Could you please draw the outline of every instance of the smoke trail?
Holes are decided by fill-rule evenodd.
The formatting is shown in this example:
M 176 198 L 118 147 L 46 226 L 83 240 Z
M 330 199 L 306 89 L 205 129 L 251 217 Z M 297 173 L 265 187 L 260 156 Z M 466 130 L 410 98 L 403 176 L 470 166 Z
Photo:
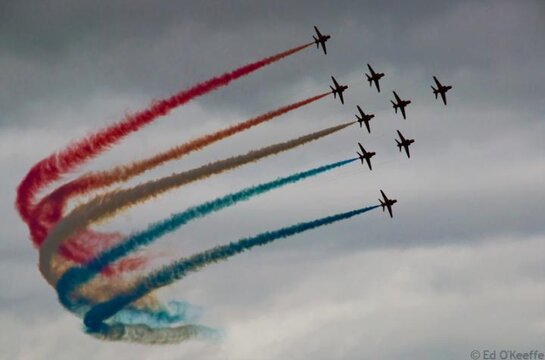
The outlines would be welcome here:
M 313 44 L 309 43 L 288 50 L 247 65 L 197 84 L 170 97 L 153 103 L 146 109 L 128 117 L 124 120 L 108 127 L 82 139 L 68 146 L 64 149 L 43 159 L 32 167 L 18 186 L 17 190 L 16 207 L 22 219 L 27 223 L 30 218 L 32 209 L 34 205 L 34 199 L 39 191 L 52 182 L 58 180 L 62 175 L 101 153 L 120 140 L 131 133 L 137 131 L 160 116 L 166 115 L 173 109 L 195 98 L 206 94 L 228 84 L 232 81 L 249 74 L 263 67 L 302 50 Z
M 39 246 L 49 231 L 62 217 L 66 203 L 71 197 L 83 194 L 91 190 L 112 184 L 116 182 L 126 181 L 132 177 L 172 159 L 179 158 L 227 137 L 273 119 L 281 115 L 318 100 L 331 93 L 327 92 L 288 105 L 212 133 L 207 134 L 144 160 L 136 162 L 107 171 L 87 174 L 60 187 L 50 194 L 42 199 L 32 212 L 32 217 L 28 223 L 32 241 Z M 104 249 L 113 246 L 113 240 L 111 234 L 102 235 L 93 231 L 90 237 L 87 231 L 59 248 L 59 253 L 64 257 L 78 263 L 84 263 L 88 261 Z M 147 263 L 143 257 L 122 259 L 115 269 L 105 269 L 105 274 L 111 275 L 115 272 L 125 270 L 134 270 Z M 120 234 L 116 234 L 116 243 Z
M 95 256 L 108 249 L 120 243 L 126 236 L 119 232 L 98 232 L 91 229 L 86 229 L 77 233 L 77 236 L 73 237 L 61 246 L 58 253 L 61 257 L 58 258 L 59 262 L 64 261 L 68 259 L 78 264 L 86 263 L 92 260 Z M 107 276 L 111 276 L 120 272 L 125 272 L 137 270 L 143 268 L 148 262 L 148 257 L 138 256 L 125 258 L 109 267 L 103 269 L 102 273 Z
M 221 334 L 218 330 L 200 325 L 184 325 L 176 327 L 155 328 L 145 325 L 140 325 L 108 324 L 104 323 L 101 327 L 101 331 L 87 331 L 87 333 L 101 340 L 133 342 L 143 344 L 176 344 L 190 339 L 215 340 L 220 338 Z
M 118 182 L 126 181 L 135 176 L 172 159 L 176 159 L 228 137 L 275 118 L 290 111 L 294 110 L 318 100 L 330 94 L 329 92 L 305 99 L 277 109 L 209 134 L 202 136 L 149 158 L 126 165 L 116 167 L 111 170 L 86 174 L 81 177 L 61 186 L 40 201 L 33 211 L 29 223 L 31 238 L 35 245 L 40 245 L 52 226 L 57 223 L 63 214 L 66 203 L 72 197 L 84 194 L 94 189 L 111 185 Z M 69 259 L 81 263 L 76 255 L 70 253 L 69 249 L 64 248 L 59 251 Z M 94 247 L 95 243 L 87 243 L 86 248 L 90 249 Z
M 214 162 L 182 173 L 178 173 L 158 180 L 150 181 L 132 188 L 109 193 L 95 198 L 86 204 L 75 209 L 58 223 L 48 235 L 40 248 L 39 257 L 39 267 L 45 279 L 54 286 L 56 279 L 50 268 L 50 262 L 53 255 L 58 249 L 61 244 L 78 231 L 95 222 L 111 217 L 122 210 L 172 189 L 194 181 L 198 180 L 253 162 L 270 155 L 277 154 L 337 132 L 355 123 L 349 122 L 328 128 L 284 142 L 272 145 L 237 156 Z
M 214 248 L 175 262 L 160 269 L 141 279 L 131 291 L 120 294 L 107 301 L 94 306 L 84 317 L 84 322 L 89 332 L 99 334 L 106 338 L 110 337 L 112 326 L 103 322 L 112 316 L 129 304 L 152 291 L 170 284 L 185 277 L 190 272 L 197 271 L 206 266 L 219 261 L 228 259 L 230 257 L 257 246 L 261 246 L 279 239 L 285 238 L 322 226 L 331 224 L 375 209 L 380 206 L 376 205 L 345 212 L 275 230 L 262 233 L 253 237 L 244 238 L 236 242 Z M 121 340 L 154 342 L 157 336 L 151 328 L 150 331 L 137 339 L 133 339 L 128 336 Z M 176 335 L 177 330 L 172 328 L 163 330 L 171 330 L 170 335 Z M 109 338 L 117 341 L 120 338 Z M 118 323 L 117 327 L 124 327 Z
M 152 311 L 140 309 L 128 309 L 126 308 L 114 315 L 111 320 L 116 323 L 121 323 L 130 325 L 143 324 L 153 328 L 159 328 L 174 324 L 183 322 L 188 323 L 197 321 L 200 317 L 202 313 L 202 308 L 194 306 L 184 301 L 169 301 L 165 308 L 158 309 L 157 311 Z
M 182 212 L 175 214 L 164 220 L 151 225 L 146 229 L 132 235 L 116 246 L 106 250 L 82 267 L 72 267 L 63 274 L 55 286 L 61 303 L 68 309 L 76 312 L 77 305 L 70 300 L 70 295 L 77 287 L 93 278 L 107 266 L 141 247 L 149 244 L 167 233 L 174 231 L 192 220 L 206 216 L 211 213 L 220 210 L 277 188 L 303 180 L 346 165 L 358 159 L 354 158 L 333 163 L 311 169 L 247 188 L 189 208 Z

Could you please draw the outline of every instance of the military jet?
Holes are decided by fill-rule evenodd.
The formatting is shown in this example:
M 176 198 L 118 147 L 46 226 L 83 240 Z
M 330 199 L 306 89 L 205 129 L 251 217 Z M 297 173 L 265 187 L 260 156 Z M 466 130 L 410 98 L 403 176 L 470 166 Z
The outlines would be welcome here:
M 409 159 L 410 157 L 409 146 L 416 141 L 413 139 L 405 139 L 404 137 L 398 129 L 397 132 L 400 138 L 400 140 L 396 139 L 395 140 L 399 149 L 400 153 L 403 146 L 404 149 Z
M 367 66 L 371 74 L 372 75 L 366 74 L 368 73 L 365 74 L 369 83 L 369 84 L 372 88 L 372 83 L 374 82 L 377 89 L 380 94 L 380 88 L 379 81 L 384 75 L 384 73 L 376 73 L 370 65 L 371 64 L 367 64 Z
M 375 117 L 375 115 L 373 114 L 365 114 L 359 105 L 357 105 L 357 108 L 359 112 L 359 117 L 358 114 L 355 115 L 360 126 L 361 129 L 363 123 L 364 123 L 368 131 L 369 134 L 370 132 L 370 127 L 369 123 L 371 119 Z
M 377 154 L 374 152 L 367 152 L 359 142 L 358 144 L 360 149 L 362 153 L 358 152 L 357 153 L 362 165 L 363 165 L 363 161 L 366 160 L 367 163 L 370 170 L 372 170 L 372 166 L 370 161 L 373 156 Z
M 331 78 L 335 86 L 336 87 L 330 86 L 335 99 L 337 93 L 339 96 L 339 98 L 342 104 L 344 104 L 344 99 L 342 93 L 349 87 L 346 85 L 339 85 L 335 78 L 332 75 Z
M 436 100 L 439 94 L 440 94 L 443 101 L 444 105 L 447 105 L 446 94 L 448 90 L 452 89 L 452 86 L 448 85 L 445 86 L 440 83 L 438 79 L 434 76 L 433 77 L 433 78 L 437 87 L 438 88 L 434 88 L 433 84 L 431 87 L 435 96 Z
M 409 104 L 411 104 L 411 100 L 402 100 L 394 90 L 393 93 L 395 97 L 395 102 L 391 100 L 391 102 L 395 111 L 396 114 L 397 112 L 398 107 L 399 108 L 401 112 L 404 119 L 406 119 L 405 107 Z
M 395 199 L 388 199 L 384 192 L 381 189 L 380 191 L 383 198 L 384 199 L 379 199 L 383 212 L 384 212 L 386 208 L 387 208 L 391 218 L 393 218 L 392 209 L 392 205 L 396 203 L 398 201 Z
M 315 32 L 316 32 L 316 36 L 313 35 L 314 43 L 315 43 L 317 48 L 321 47 L 319 46 L 321 45 L 325 55 L 326 54 L 327 54 L 326 46 L 325 44 L 327 40 L 331 38 L 331 36 L 329 35 L 322 35 L 316 26 L 314 26 Z
M 399 97 L 395 91 L 393 91 L 393 93 L 395 97 L 396 102 L 395 102 L 391 100 L 391 102 L 395 111 L 396 114 L 397 112 L 398 107 L 402 113 L 403 119 L 406 119 L 405 107 L 409 104 L 411 104 L 411 100 L 403 100 Z

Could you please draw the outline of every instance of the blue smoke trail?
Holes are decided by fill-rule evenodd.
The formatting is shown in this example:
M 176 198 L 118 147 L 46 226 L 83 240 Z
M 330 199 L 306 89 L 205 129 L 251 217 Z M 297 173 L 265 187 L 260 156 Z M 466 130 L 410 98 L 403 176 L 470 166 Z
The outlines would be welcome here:
M 166 305 L 162 305 L 157 309 L 138 308 L 132 306 L 128 306 L 117 313 L 111 318 L 111 323 L 119 323 L 128 325 L 137 324 L 143 324 L 151 328 L 160 328 L 171 325 L 181 323 L 193 323 L 199 319 L 202 313 L 202 308 L 192 305 L 184 301 L 169 301 Z M 86 312 L 90 310 L 95 303 L 83 300 L 78 300 L 75 314 L 83 318 Z
M 79 286 L 95 277 L 106 266 L 116 261 L 143 246 L 149 244 L 162 236 L 179 228 L 191 220 L 205 216 L 209 214 L 266 192 L 328 171 L 351 163 L 358 158 L 354 158 L 329 164 L 276 179 L 272 181 L 246 188 L 242 190 L 190 208 L 180 213 L 174 214 L 165 220 L 152 224 L 148 228 L 129 237 L 121 243 L 98 255 L 83 267 L 72 267 L 66 271 L 56 284 L 56 288 L 60 302 L 68 309 L 75 312 L 82 312 L 82 304 L 70 299 L 70 294 Z
M 130 308 L 126 308 L 114 315 L 111 319 L 113 323 L 132 324 L 144 324 L 152 328 L 159 328 L 178 323 L 193 323 L 200 318 L 202 311 L 200 307 L 192 305 L 184 301 L 169 301 L 164 309 L 155 310 Z
M 346 212 L 286 227 L 273 231 L 269 231 L 225 245 L 216 247 L 184 259 L 177 261 L 158 270 L 143 278 L 131 292 L 120 294 L 105 302 L 98 304 L 85 314 L 84 321 L 88 332 L 100 333 L 110 331 L 110 326 L 104 322 L 126 306 L 158 288 L 166 286 L 184 277 L 191 271 L 196 271 L 205 266 L 228 258 L 257 246 L 261 246 L 276 240 L 289 237 L 299 233 L 342 220 L 376 209 L 380 205 L 375 205 Z

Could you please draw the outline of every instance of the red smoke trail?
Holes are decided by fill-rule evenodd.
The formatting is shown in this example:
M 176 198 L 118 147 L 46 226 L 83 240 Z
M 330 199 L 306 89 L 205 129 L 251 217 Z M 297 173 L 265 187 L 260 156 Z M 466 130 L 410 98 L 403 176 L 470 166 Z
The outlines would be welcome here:
M 25 222 L 29 222 L 36 195 L 39 191 L 52 182 L 58 180 L 64 173 L 68 172 L 104 151 L 129 134 L 138 130 L 160 116 L 166 115 L 169 111 L 191 100 L 196 97 L 201 96 L 263 67 L 302 50 L 313 43 L 309 43 L 291 49 L 242 67 L 222 75 L 197 84 L 166 99 L 154 102 L 146 109 L 83 139 L 70 145 L 66 148 L 45 158 L 33 166 L 19 185 L 17 189 L 16 207 L 21 217 Z
M 68 259 L 78 264 L 83 264 L 87 263 L 104 251 L 111 248 L 121 242 L 126 237 L 122 233 L 116 232 L 109 233 L 97 232 L 89 229 L 85 229 L 69 239 L 64 245 L 59 248 L 59 253 L 64 259 Z M 111 276 L 119 274 L 123 272 L 128 272 L 136 270 L 140 270 L 148 263 L 149 257 L 141 254 L 136 255 L 124 258 L 101 270 L 101 273 L 106 276 Z

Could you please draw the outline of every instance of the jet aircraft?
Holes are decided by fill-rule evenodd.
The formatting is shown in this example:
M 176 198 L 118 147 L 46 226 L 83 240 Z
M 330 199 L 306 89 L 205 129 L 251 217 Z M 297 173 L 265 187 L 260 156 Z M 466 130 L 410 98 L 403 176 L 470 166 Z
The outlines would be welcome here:
M 344 104 L 344 99 L 342 93 L 349 87 L 346 85 L 339 85 L 335 78 L 332 75 L 331 77 L 335 87 L 331 86 L 330 87 L 335 99 L 337 94 L 339 95 L 339 98 L 342 104 Z
M 411 100 L 402 100 L 394 90 L 393 92 L 396 101 L 391 101 L 392 104 L 396 114 L 397 112 L 398 107 L 402 113 L 403 119 L 406 119 L 405 107 L 409 104 L 411 104 Z
M 331 38 L 331 36 L 329 35 L 322 35 L 316 26 L 314 26 L 315 32 L 316 32 L 316 36 L 313 35 L 314 43 L 315 43 L 317 48 L 321 47 L 319 46 L 321 45 L 325 55 L 327 52 L 326 46 L 325 44 L 327 40 Z
M 416 141 L 413 139 L 405 139 L 405 138 L 398 129 L 397 132 L 400 138 L 400 140 L 396 139 L 395 140 L 399 149 L 400 153 L 403 146 L 408 157 L 409 159 L 410 157 L 409 146 Z
M 360 149 L 362 153 L 358 152 L 357 153 L 362 165 L 364 160 L 366 161 L 370 170 L 372 170 L 371 159 L 377 153 L 373 152 L 367 152 L 361 144 L 362 143 L 358 143 Z
M 369 123 L 371 119 L 375 117 L 375 115 L 373 114 L 368 114 L 364 113 L 360 106 L 358 105 L 357 104 L 357 108 L 359 112 L 359 117 L 358 114 L 355 115 L 360 126 L 361 129 L 363 123 L 364 123 L 369 133 L 371 132 Z
M 383 199 L 379 199 L 383 212 L 384 212 L 386 208 L 387 208 L 391 218 L 393 218 L 392 209 L 392 205 L 396 203 L 398 201 L 395 199 L 388 199 L 383 190 L 380 190 Z
M 434 88 L 433 84 L 431 87 L 435 96 L 436 100 L 439 94 L 440 94 L 443 101 L 444 105 L 447 105 L 446 92 L 451 89 L 452 89 L 452 86 L 448 85 L 442 85 L 439 81 L 434 75 L 433 78 L 437 87 L 438 88 Z
M 366 76 L 370 86 L 372 87 L 372 83 L 374 82 L 377 89 L 380 94 L 380 88 L 379 81 L 384 75 L 384 73 L 376 73 L 370 65 L 371 64 L 367 64 L 367 66 L 370 72 L 370 75 L 366 73 Z

